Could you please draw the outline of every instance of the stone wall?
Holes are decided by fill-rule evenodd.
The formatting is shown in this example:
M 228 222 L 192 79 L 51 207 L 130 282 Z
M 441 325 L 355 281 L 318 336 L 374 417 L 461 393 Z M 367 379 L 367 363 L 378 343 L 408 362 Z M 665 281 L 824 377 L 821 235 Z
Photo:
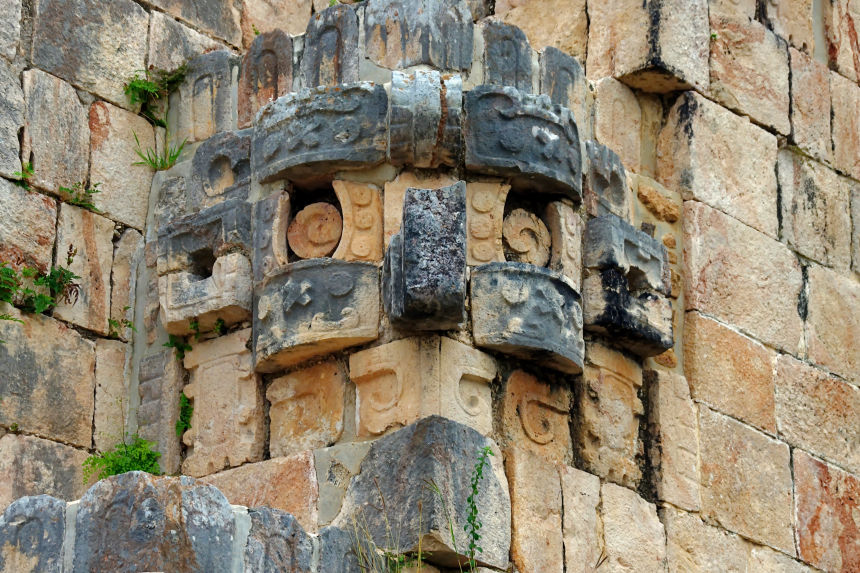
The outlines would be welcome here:
M 372 0 L 328 6 L 328 1 L 0 0 L 0 70 L 0 260 L 17 268 L 65 266 L 69 245 L 78 250 L 69 268 L 81 277 L 79 299 L 37 316 L 0 302 L 0 311 L 24 322 L 0 320 L 0 509 L 0 571 L 168 570 L 173 571 L 358 571 L 353 553 L 368 539 L 395 552 L 430 551 L 432 565 L 445 572 L 464 559 L 467 481 L 482 446 L 494 452 L 478 496 L 485 570 L 531 572 L 860 571 L 860 47 L 860 13 L 850 0 L 612 0 Z M 163 472 L 192 477 L 156 478 L 136 473 L 84 485 L 80 463 L 134 431 L 157 445 Z M 122 92 L 127 77 L 147 66 L 172 70 L 185 62 L 188 73 L 166 102 L 168 132 L 151 124 Z M 185 141 L 178 164 L 163 172 L 136 164 L 135 146 L 162 148 Z M 67 189 L 99 185 L 94 210 L 75 205 Z M 180 393 L 194 404 L 190 430 L 176 436 Z M 182 357 L 164 346 L 171 336 L 192 346 Z M 33 163 L 27 190 L 20 185 L 23 163 Z

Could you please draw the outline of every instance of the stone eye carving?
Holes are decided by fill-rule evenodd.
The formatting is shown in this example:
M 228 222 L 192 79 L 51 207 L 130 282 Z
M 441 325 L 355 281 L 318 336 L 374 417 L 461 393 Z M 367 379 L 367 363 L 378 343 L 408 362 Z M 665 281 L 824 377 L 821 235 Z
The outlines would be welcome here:
M 551 243 L 549 231 L 541 219 L 534 214 L 519 208 L 514 210 L 505 217 L 503 225 L 503 235 L 506 260 L 520 262 L 541 266 L 545 266 L 549 260 Z
M 336 248 L 340 240 L 343 228 L 343 220 L 339 212 L 331 203 L 317 202 L 309 205 L 297 213 L 295 217 L 288 227 L 287 235 L 290 248 L 298 256 L 305 259 L 329 256 Z

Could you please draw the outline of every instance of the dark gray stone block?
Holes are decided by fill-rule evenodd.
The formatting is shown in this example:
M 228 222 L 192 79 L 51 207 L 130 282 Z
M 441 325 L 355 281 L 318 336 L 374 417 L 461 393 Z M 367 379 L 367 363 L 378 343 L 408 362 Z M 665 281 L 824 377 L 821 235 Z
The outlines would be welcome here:
M 65 532 L 65 502 L 47 495 L 21 497 L 8 506 L 0 518 L 0 571 L 12 573 L 21 570 L 17 568 L 27 563 L 32 567 L 28 570 L 48 573 L 61 573 L 63 561 L 63 544 Z
M 301 73 L 305 87 L 331 86 L 359 81 L 359 29 L 358 16 L 349 4 L 337 4 L 311 16 L 304 39 L 304 50 L 301 63 Z
M 292 515 L 282 511 L 266 507 L 249 509 L 251 527 L 245 549 L 244 560 L 245 571 L 252 571 L 256 573 L 277 573 L 281 572 L 304 573 L 312 573 L 313 547 L 311 538 Z
M 252 153 L 255 172 L 262 183 L 285 178 L 301 182 L 330 179 L 336 170 L 366 168 L 381 163 L 386 159 L 388 102 L 385 88 L 365 82 L 332 88 L 315 88 L 284 96 L 263 110 L 255 128 Z
M 575 90 L 577 85 L 586 81 L 584 69 L 577 59 L 554 47 L 545 47 L 541 54 L 540 79 L 541 93 L 548 95 L 553 103 L 570 108 L 574 108 L 575 102 L 571 100 L 571 95 Z
M 534 361 L 567 373 L 579 373 L 582 369 L 584 351 L 580 297 L 573 286 L 560 274 L 541 267 L 520 263 L 492 263 L 473 268 L 471 276 L 471 311 L 474 337 L 477 346 L 496 350 Z
M 532 77 L 533 73 L 532 62 L 532 51 L 525 33 L 520 28 L 494 20 L 488 20 L 482 23 L 484 47 L 484 83 L 501 86 L 511 86 L 523 93 L 533 93 Z
M 622 218 L 627 217 L 629 213 L 627 176 L 624 166 L 616 153 L 607 147 L 594 141 L 589 140 L 585 143 L 588 166 L 585 177 L 585 202 L 589 213 L 596 216 L 614 214 Z
M 323 528 L 320 532 L 319 537 L 320 550 L 319 559 L 319 571 L 329 573 L 365 573 L 367 569 L 362 569 L 359 562 L 356 549 L 358 543 L 361 543 L 362 551 L 374 550 L 372 544 L 368 544 L 361 533 L 356 534 L 353 526 L 348 525 L 349 531 L 331 526 Z
M 253 204 L 252 212 L 253 240 L 254 250 L 252 260 L 255 287 L 261 283 L 263 279 L 280 271 L 288 262 L 287 233 L 290 215 L 290 204 L 289 195 L 285 190 L 274 194 Z
M 257 112 L 270 101 L 292 91 L 293 81 L 293 44 L 290 35 L 281 30 L 275 30 L 258 35 L 254 40 L 243 57 L 239 79 L 238 104 L 238 126 L 244 128 L 251 125 Z
M 192 171 L 187 198 L 189 211 L 195 212 L 227 199 L 236 198 L 247 200 L 250 184 L 250 153 L 251 129 L 233 132 L 223 132 L 215 135 L 204 142 L 197 148 L 192 161 Z
M 461 181 L 451 186 L 435 189 L 407 189 L 404 200 L 403 215 L 400 232 L 392 238 L 385 257 L 383 282 L 385 309 L 393 324 L 414 330 L 442 330 L 455 329 L 465 322 L 465 305 L 466 287 L 465 182 Z
M 19 132 L 24 123 L 24 98 L 20 80 L 18 75 L 10 64 L 0 58 L 0 93 L 4 94 L 0 102 L 0 174 L 11 178 L 15 172 L 21 172 Z
M 163 229 L 173 221 L 189 214 L 187 207 L 187 189 L 189 184 L 191 165 L 191 161 L 185 161 L 178 164 L 169 170 L 156 172 L 153 177 L 151 192 L 156 194 L 157 199 L 154 211 L 156 225 L 150 225 L 147 231 L 147 238 L 154 237 L 158 229 Z
M 465 159 L 467 168 L 476 172 L 513 177 L 514 185 L 540 191 L 560 193 L 578 201 L 581 195 L 582 163 L 577 125 L 569 109 L 550 103 L 549 97 L 523 94 L 512 87 L 481 86 L 468 92 L 465 97 Z

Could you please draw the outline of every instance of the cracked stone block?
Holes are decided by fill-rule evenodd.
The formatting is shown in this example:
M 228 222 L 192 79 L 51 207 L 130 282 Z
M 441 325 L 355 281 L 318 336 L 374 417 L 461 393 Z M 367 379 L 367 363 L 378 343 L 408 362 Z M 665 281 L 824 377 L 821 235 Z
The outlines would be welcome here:
M 81 573 L 108 568 L 148 571 L 217 571 L 231 562 L 233 539 L 236 534 L 232 510 L 226 499 L 217 489 L 188 477 L 159 477 L 137 471 L 102 479 L 81 498 L 75 521 L 73 573 Z
M 421 418 L 433 415 L 440 415 L 470 427 L 485 435 L 492 433 L 492 402 L 490 384 L 496 376 L 496 364 L 489 355 L 447 337 L 432 336 L 402 339 L 355 353 L 349 357 L 350 378 L 356 385 L 357 432 L 359 436 L 369 436 L 381 434 L 392 428 L 405 426 Z
M 330 359 L 313 366 L 295 371 L 275 379 L 269 385 L 266 391 L 266 397 L 269 402 L 269 448 L 272 457 L 284 456 L 307 450 L 328 446 L 338 441 L 343 433 L 346 376 L 336 360 Z
M 190 2 L 183 0 L 146 0 L 151 4 L 173 16 L 188 23 L 207 34 L 225 41 L 234 46 L 240 46 L 242 38 L 240 27 L 240 21 L 242 5 L 240 1 L 234 0 L 197 0 Z
M 166 70 L 174 70 L 192 58 L 206 52 L 227 48 L 222 44 L 194 30 L 165 14 L 154 9 L 150 14 L 148 64 Z
M 11 572 L 42 571 L 48 573 L 58 573 L 62 572 L 63 554 L 63 544 L 65 533 L 65 502 L 48 495 L 39 495 L 20 498 L 7 507 L 0 517 L 0 570 Z
M 661 93 L 689 89 L 706 89 L 708 85 L 708 67 L 709 29 L 707 0 L 669 0 L 653 3 L 643 3 L 638 0 L 613 0 L 588 4 L 589 31 L 586 69 L 590 78 L 612 76 L 639 90 Z
M 316 3 L 311 0 L 295 0 L 288 3 L 284 3 L 277 0 L 243 0 L 241 24 L 243 39 L 243 47 L 247 48 L 252 45 L 255 39 L 261 35 L 265 35 L 271 32 L 282 31 L 291 36 L 297 36 L 303 34 L 311 17 L 312 9 Z
M 468 3 L 462 0 L 424 0 L 418 3 L 407 0 L 382 0 L 369 3 L 365 9 L 364 22 L 365 53 L 372 62 L 387 69 L 399 69 L 424 64 L 443 70 L 468 70 L 472 64 L 473 20 Z
M 841 275 L 831 270 L 812 264 L 808 269 L 808 315 L 806 325 L 806 345 L 809 360 L 814 363 L 823 365 L 832 372 L 856 383 L 860 383 L 860 353 L 857 352 L 856 341 L 860 339 L 860 285 L 850 277 Z
M 467 229 L 466 244 L 466 261 L 468 265 L 478 265 L 491 262 L 505 262 L 505 255 L 502 242 L 503 237 L 504 208 L 510 185 L 497 182 L 467 182 L 466 187 L 466 225 Z
M 268 103 L 292 91 L 293 81 L 293 43 L 290 35 L 278 28 L 256 36 L 243 58 L 239 77 L 238 100 L 238 127 L 243 128 L 250 127 L 259 110 Z M 261 0 L 255 4 L 268 6 L 266 0 Z
M 809 54 L 814 52 L 814 33 L 813 29 L 816 18 L 813 14 L 813 0 L 790 0 L 784 1 L 770 0 L 764 4 L 764 14 L 768 27 L 778 35 L 788 41 L 790 45 Z
M 788 569 L 748 568 L 748 559 L 750 555 L 750 544 L 737 535 L 705 523 L 699 516 L 679 510 L 671 506 L 662 506 L 659 512 L 666 529 L 668 570 L 672 573 L 680 573 L 690 571 L 755 571 L 795 573 L 805 573 Z
M 361 463 L 367 453 L 372 442 L 367 441 L 343 443 L 327 448 L 314 450 L 314 463 L 316 470 L 319 490 L 318 511 L 319 525 L 327 525 L 337 516 L 340 511 L 344 495 L 352 477 L 359 473 Z
M 855 3 L 848 0 L 833 0 L 822 3 L 822 18 L 824 26 L 825 46 L 829 67 L 850 80 L 855 82 L 860 80 L 860 66 L 857 39 L 860 34 L 860 11 Z
M 158 461 L 164 474 L 174 474 L 180 470 L 180 440 L 175 429 L 179 415 L 180 395 L 184 382 L 184 372 L 180 362 L 176 359 L 172 350 L 164 350 L 140 360 L 138 379 L 139 406 L 137 412 L 138 434 L 144 439 L 155 443 L 156 450 L 162 454 Z
M 157 244 L 157 236 L 164 229 L 168 227 L 175 221 L 189 215 L 187 196 L 186 191 L 191 174 L 191 161 L 187 160 L 178 163 L 169 170 L 154 173 L 151 193 L 155 198 L 156 202 L 153 209 L 154 213 L 154 224 L 149 224 L 145 230 L 146 242 L 155 248 Z
M 282 571 L 289 571 L 295 573 L 313 573 L 314 544 L 312 538 L 308 535 L 294 516 L 288 513 L 266 507 L 248 509 L 251 523 L 250 531 L 244 552 L 244 570 L 262 573 L 274 573 Z
M 18 49 L 21 32 L 21 25 L 22 0 L 3 0 L 0 3 L 0 12 L 9 16 L 0 23 L 0 55 L 11 61 L 14 59 Z M 0 67 L 4 64 L 0 62 Z
M 553 103 L 569 108 L 573 114 L 582 138 L 587 139 L 592 138 L 592 122 L 591 113 L 593 105 L 593 96 L 581 62 L 561 50 L 551 47 L 545 47 L 540 55 L 540 93 L 548 95 Z M 564 14 L 574 11 L 567 8 L 568 0 L 563 0 L 566 6 Z M 560 15 L 557 11 L 552 15 L 554 19 Z M 537 7 L 540 3 L 531 1 Z
M 421 168 L 435 168 L 443 165 L 456 166 L 462 153 L 461 145 L 462 81 L 459 75 L 443 76 L 436 70 L 415 70 L 409 73 L 393 71 L 390 96 L 390 133 L 388 145 L 388 158 L 393 165 L 411 165 Z
M 534 90 L 533 53 L 526 34 L 520 28 L 495 20 L 485 20 L 481 25 L 484 47 L 484 83 L 490 85 L 513 87 L 522 94 L 531 94 Z
M 556 271 L 569 280 L 578 291 L 581 284 L 582 266 L 582 239 L 584 232 L 584 224 L 580 216 L 565 202 L 555 201 L 548 204 L 544 214 L 551 237 L 551 255 L 548 266 L 552 270 Z
M 0 60 L 0 174 L 12 178 L 15 172 L 21 172 L 18 135 L 19 129 L 24 125 L 25 117 L 25 104 L 24 95 L 19 77 L 9 63 Z M 2 37 L 2 29 L 10 19 L 5 19 L 0 25 L 0 37 Z M 4 9 L 0 6 L 0 12 L 7 13 Z
M 582 163 L 577 125 L 570 110 L 551 103 L 548 97 L 523 94 L 511 87 L 482 86 L 468 92 L 465 97 L 465 115 L 464 130 L 466 167 L 475 172 L 512 177 L 514 185 L 531 188 L 537 191 L 562 193 L 575 201 L 579 201 L 581 194 Z
M 612 483 L 602 483 L 601 490 L 602 513 L 606 559 L 609 571 L 633 571 L 645 573 L 661 573 L 665 571 L 666 561 L 666 548 L 664 527 L 658 517 L 655 505 L 644 500 L 636 492 Z
M 852 226 L 852 268 L 856 273 L 860 273 L 860 185 L 854 185 L 850 194 Z
M 44 195 L 22 189 L 5 180 L 0 180 L 0 219 L 3 223 L 0 227 L 0 264 L 7 263 L 14 267 L 27 266 L 36 268 L 43 272 L 48 272 L 52 263 L 53 247 L 56 235 L 55 225 L 57 208 L 56 201 Z
M 585 141 L 586 154 L 588 167 L 585 176 L 584 201 L 588 213 L 593 216 L 599 216 L 611 213 L 626 220 L 630 217 L 629 190 L 626 172 L 619 156 L 609 148 L 594 141 Z
M 4 508 L 20 497 L 29 495 L 46 494 L 65 500 L 76 500 L 85 492 L 86 484 L 83 479 L 82 463 L 90 456 L 87 451 L 33 436 L 19 435 L 9 433 L 0 438 L 0 471 L 4 477 L 0 489 L 0 507 Z M 0 547 L 0 556 L 4 551 Z
M 489 446 L 494 452 L 479 484 L 475 501 L 483 526 L 481 530 L 483 552 L 475 554 L 478 565 L 502 569 L 507 568 L 510 545 L 510 500 L 500 452 L 492 441 L 471 428 L 437 416 L 431 416 L 373 442 L 367 455 L 362 462 L 360 473 L 352 478 L 345 497 L 343 509 L 333 525 L 349 529 L 356 519 L 365 524 L 368 537 L 378 545 L 387 547 L 399 553 L 418 549 L 419 535 L 422 539 L 422 551 L 432 552 L 434 564 L 446 567 L 456 567 L 457 562 L 466 563 L 462 553 L 451 547 L 448 516 L 449 511 L 458 549 L 468 546 L 462 524 L 466 523 L 468 506 L 460 502 L 470 494 L 469 480 L 478 450 Z M 392 541 L 387 526 L 389 517 L 378 509 L 381 495 L 388 507 L 407 508 L 400 522 L 400 535 Z M 442 499 L 432 490 L 423 486 L 430 479 L 439 487 Z
M 565 561 L 565 572 L 570 573 L 594 573 L 594 565 L 598 563 L 603 553 L 603 532 L 598 510 L 601 501 L 600 494 L 600 479 L 596 476 L 569 466 L 563 466 L 558 468 L 561 479 L 563 519 L 562 523 Z
M 124 431 L 127 418 L 129 395 L 125 372 L 127 344 L 117 340 L 97 339 L 95 346 L 95 394 L 93 428 L 93 441 L 96 449 L 103 452 L 108 450 L 125 439 Z
M 399 233 L 392 238 L 386 253 L 383 275 L 383 291 L 386 312 L 393 324 L 419 330 L 443 330 L 456 329 L 465 322 L 466 270 L 466 183 L 461 181 L 451 186 L 435 189 L 407 189 L 404 202 L 402 223 Z
M 305 50 L 302 55 L 301 68 L 301 77 L 304 88 L 314 88 L 318 86 L 335 86 L 359 81 L 359 24 L 358 17 L 351 5 L 338 3 L 312 15 L 308 24 L 304 39 Z
M 642 142 L 643 120 L 642 105 L 633 90 L 621 82 L 612 78 L 603 78 L 594 83 L 594 138 L 616 152 L 623 165 L 633 172 L 640 172 L 642 168 Z
M 353 524 L 347 524 L 345 529 L 331 526 L 322 529 L 319 535 L 319 562 L 320 568 L 328 573 L 363 573 L 357 556 L 353 548 L 356 544 L 356 533 Z M 368 550 L 367 544 L 362 541 L 362 549 Z
M 124 92 L 124 82 L 137 71 L 144 68 L 149 14 L 132 0 L 39 0 L 35 5 L 32 58 L 33 65 L 76 86 L 100 96 L 117 105 L 128 107 L 128 101 Z
M 86 181 L 89 168 L 90 135 L 87 110 L 80 102 L 73 87 L 60 79 L 36 69 L 32 69 L 22 72 L 25 103 L 24 132 L 21 147 L 21 155 L 25 162 L 32 162 L 34 173 L 30 183 L 56 194 L 59 186 L 70 187 L 76 183 Z
M 229 199 L 237 198 L 245 201 L 248 197 L 251 177 L 250 168 L 250 152 L 252 129 L 233 132 L 221 132 L 209 138 L 196 149 L 191 166 L 191 177 L 187 182 L 187 193 L 186 200 L 190 211 L 197 212 Z
M 831 117 L 834 164 L 837 169 L 856 179 L 860 179 L 860 87 L 855 82 L 847 80 L 834 72 L 830 72 L 830 86 L 832 106 Z
M 355 261 L 382 262 L 383 258 L 383 201 L 379 188 L 372 184 L 335 180 L 332 185 L 339 202 L 343 220 L 343 225 L 340 241 L 336 250 L 331 256 L 336 259 Z
M 287 191 L 279 191 L 253 204 L 251 218 L 253 242 L 253 276 L 255 288 L 265 279 L 279 273 L 285 268 L 288 262 L 287 231 L 290 221 L 290 199 Z
M 505 23 L 517 26 L 528 36 L 531 44 L 537 48 L 549 47 L 585 62 L 587 38 L 587 18 L 585 0 L 498 0 L 495 7 L 495 15 L 501 18 Z
M 261 372 L 273 372 L 310 358 L 374 340 L 378 337 L 379 313 L 379 272 L 375 264 L 360 262 L 344 262 L 331 259 L 311 259 L 290 264 L 287 272 L 268 279 L 259 289 L 255 298 L 254 331 L 256 369 Z
M 357 83 L 337 87 L 308 89 L 281 97 L 262 111 L 255 127 L 252 156 L 253 167 L 262 184 L 284 178 L 300 182 L 330 178 L 335 171 L 370 167 L 385 161 L 387 144 L 388 98 L 383 86 L 367 83 Z
M 122 327 L 122 320 L 134 320 L 134 306 L 138 266 L 143 259 L 143 252 L 144 244 L 142 235 L 133 229 L 126 229 L 115 244 L 111 274 L 111 306 L 110 311 L 111 319 L 116 321 L 119 326 L 116 330 L 119 338 L 125 341 L 130 340 L 133 332 L 131 327 Z
M 792 141 L 814 157 L 828 163 L 832 163 L 831 127 L 831 119 L 830 115 L 831 99 L 829 79 L 829 72 L 826 65 L 795 49 L 789 48 L 791 94 L 790 109 L 791 133 Z

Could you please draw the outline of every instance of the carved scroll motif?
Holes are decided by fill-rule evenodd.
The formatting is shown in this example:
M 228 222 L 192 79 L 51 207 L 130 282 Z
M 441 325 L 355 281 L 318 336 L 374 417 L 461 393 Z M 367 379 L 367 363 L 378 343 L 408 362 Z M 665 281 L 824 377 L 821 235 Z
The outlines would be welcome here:
M 511 185 L 483 182 L 467 183 L 466 191 L 467 197 L 467 264 L 475 265 L 493 262 L 505 262 L 505 257 L 502 244 L 503 216 L 505 201 Z
M 375 185 L 344 181 L 333 181 L 333 187 L 339 201 L 343 215 L 343 232 L 338 246 L 332 257 L 338 259 L 350 261 L 364 261 L 377 262 L 383 259 L 383 205 L 380 191 Z
M 550 234 L 546 226 L 538 216 L 523 209 L 515 209 L 504 218 L 503 229 L 503 235 L 506 259 L 510 261 L 526 263 L 538 266 L 545 266 L 549 260 L 551 245 Z

